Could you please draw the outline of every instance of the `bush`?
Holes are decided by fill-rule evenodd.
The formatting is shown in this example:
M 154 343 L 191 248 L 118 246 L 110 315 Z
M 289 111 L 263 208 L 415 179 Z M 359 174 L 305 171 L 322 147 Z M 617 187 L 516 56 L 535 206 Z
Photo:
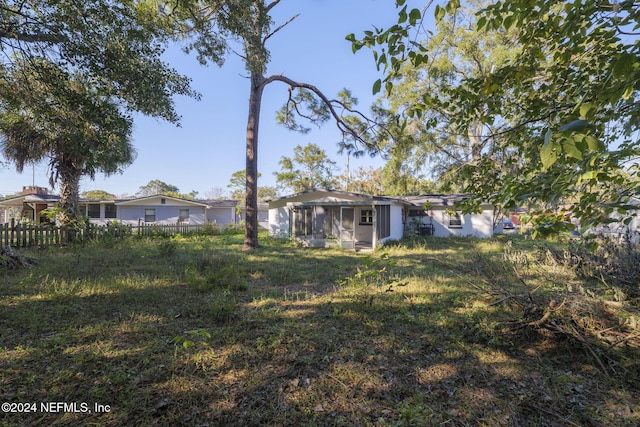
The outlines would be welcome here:
M 244 266 L 240 257 L 234 254 L 221 252 L 210 252 L 202 255 L 196 262 L 191 264 L 185 271 L 185 279 L 189 285 L 199 290 L 204 291 L 215 289 L 226 289 L 234 291 L 243 291 L 249 288 L 246 278 L 246 272 Z
M 168 239 L 170 240 L 165 240 L 160 242 L 158 246 L 158 248 L 160 256 L 165 257 L 170 257 L 174 256 L 177 250 L 177 242 L 173 239 Z

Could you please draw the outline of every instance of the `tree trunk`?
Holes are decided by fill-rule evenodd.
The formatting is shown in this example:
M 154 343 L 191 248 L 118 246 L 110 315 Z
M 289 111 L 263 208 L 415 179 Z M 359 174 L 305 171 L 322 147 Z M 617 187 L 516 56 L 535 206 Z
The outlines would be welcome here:
M 479 122 L 475 122 L 469 126 L 468 136 L 470 141 L 471 157 L 471 161 L 474 162 L 480 159 L 482 152 L 483 147 L 482 134 L 483 128 L 483 124 Z
M 257 158 L 258 150 L 258 139 L 261 99 L 263 91 L 265 78 L 260 74 L 253 72 L 251 76 L 251 84 L 249 106 L 249 111 L 246 136 L 246 185 L 245 214 L 245 237 L 243 250 L 251 250 L 258 247 L 258 217 L 257 192 L 258 168 Z
M 78 219 L 78 210 L 79 188 L 82 172 L 72 165 L 60 165 L 58 172 L 60 177 L 60 195 L 59 206 L 62 211 L 62 215 L 60 219 L 61 224 L 66 226 L 74 224 L 73 221 Z

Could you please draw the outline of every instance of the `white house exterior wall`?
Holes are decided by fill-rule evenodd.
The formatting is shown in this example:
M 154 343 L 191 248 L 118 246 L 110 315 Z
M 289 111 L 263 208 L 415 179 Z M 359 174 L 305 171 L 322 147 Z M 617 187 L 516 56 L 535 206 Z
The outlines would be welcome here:
M 286 206 L 282 206 L 269 209 L 268 216 L 268 227 L 269 235 L 275 237 L 286 238 L 290 237 L 289 234 L 289 210 Z
M 403 218 L 403 207 L 396 205 L 390 205 L 390 236 L 386 238 L 379 240 L 379 243 L 383 242 L 386 240 L 398 240 L 404 237 L 404 226 L 402 218 Z
M 460 215 L 461 221 L 461 228 L 453 228 L 449 227 L 449 216 L 444 209 L 433 209 L 433 214 L 434 236 L 439 237 L 448 237 L 452 235 L 457 236 L 472 236 L 482 238 L 487 238 L 493 236 L 493 210 L 485 209 L 479 214 L 470 214 Z M 428 217 L 424 217 L 423 222 L 428 224 L 429 220 Z
M 231 207 L 217 208 L 216 207 L 207 209 L 207 221 L 221 225 L 234 224 L 236 215 L 235 208 Z
M 145 209 L 155 209 L 156 220 L 154 224 L 177 224 L 179 217 L 179 210 L 184 208 L 189 209 L 189 219 L 188 224 L 195 225 L 205 223 L 205 208 L 191 205 L 187 205 L 187 207 L 181 206 L 152 205 L 138 206 L 132 206 L 120 205 L 118 208 L 118 219 L 123 222 L 136 225 L 145 222 Z

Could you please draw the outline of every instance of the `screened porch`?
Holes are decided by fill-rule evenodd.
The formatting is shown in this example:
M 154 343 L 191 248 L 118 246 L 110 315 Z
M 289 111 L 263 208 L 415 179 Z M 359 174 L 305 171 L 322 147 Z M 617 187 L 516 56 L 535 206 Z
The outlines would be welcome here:
M 325 204 L 319 205 L 305 204 L 290 207 L 290 235 L 310 246 L 317 247 L 339 246 L 344 249 L 372 249 L 378 241 L 390 236 L 391 225 L 389 205 L 347 205 L 343 204 L 329 205 Z

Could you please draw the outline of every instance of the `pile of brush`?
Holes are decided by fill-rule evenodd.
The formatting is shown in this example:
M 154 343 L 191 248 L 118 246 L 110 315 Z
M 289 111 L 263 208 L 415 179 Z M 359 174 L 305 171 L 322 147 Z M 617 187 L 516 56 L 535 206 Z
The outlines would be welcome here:
M 23 268 L 31 266 L 36 262 L 31 258 L 16 252 L 9 247 L 2 247 L 0 250 L 0 269 L 7 269 L 7 270 Z

